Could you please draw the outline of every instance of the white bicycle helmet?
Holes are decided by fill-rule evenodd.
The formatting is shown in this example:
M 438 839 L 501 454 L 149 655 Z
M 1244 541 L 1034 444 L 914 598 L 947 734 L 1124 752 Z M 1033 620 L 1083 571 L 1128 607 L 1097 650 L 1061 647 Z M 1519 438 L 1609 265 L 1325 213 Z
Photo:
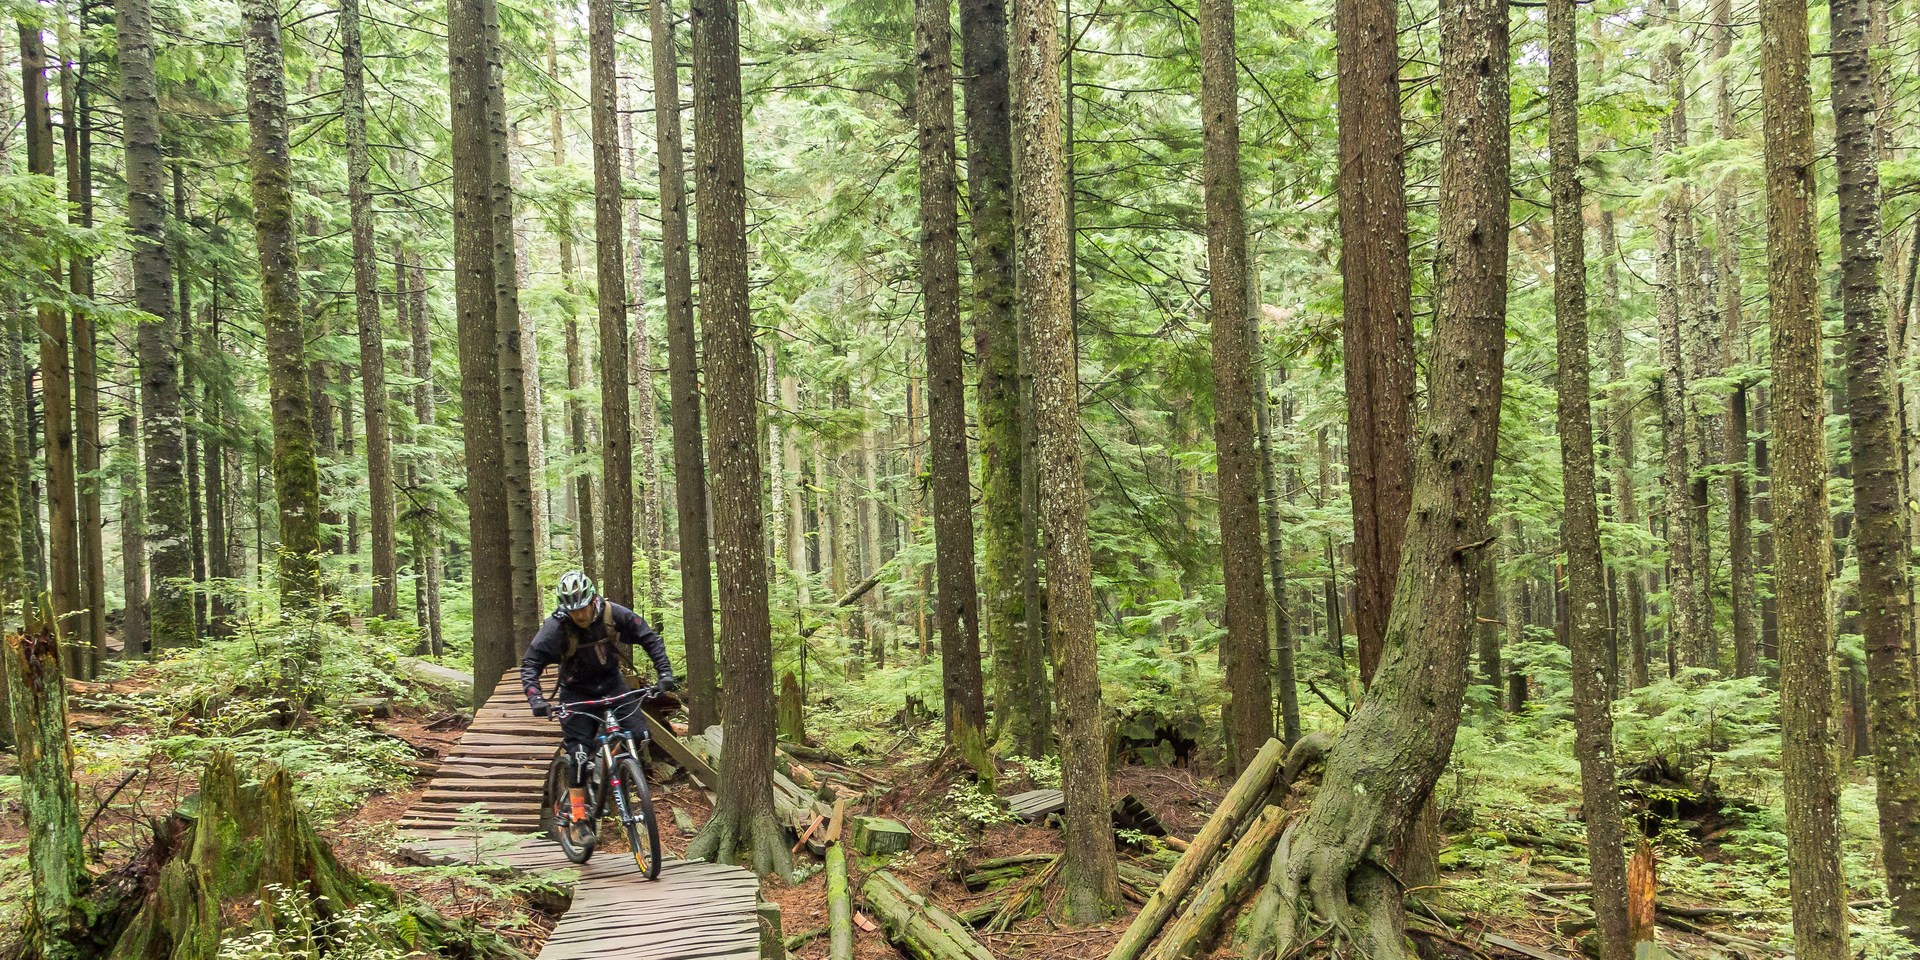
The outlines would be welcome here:
M 568 613 L 589 606 L 598 596 L 595 584 L 582 572 L 576 570 L 567 572 L 560 578 L 557 589 L 557 602 L 560 613 Z

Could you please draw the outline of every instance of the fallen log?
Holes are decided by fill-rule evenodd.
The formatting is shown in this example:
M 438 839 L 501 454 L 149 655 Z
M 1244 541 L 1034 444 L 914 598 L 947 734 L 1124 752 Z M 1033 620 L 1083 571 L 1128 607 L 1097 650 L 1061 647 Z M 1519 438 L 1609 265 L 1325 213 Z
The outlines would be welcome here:
M 886 568 L 884 566 L 855 586 L 833 604 L 830 609 L 844 608 L 857 602 L 878 583 Z M 824 619 L 809 626 L 804 626 L 800 633 L 801 640 L 809 639 L 832 619 Z
M 1175 919 L 1151 956 L 1153 960 L 1189 960 L 1201 952 L 1231 908 L 1242 900 L 1242 896 L 1261 876 L 1261 870 L 1279 837 L 1287 816 L 1281 808 L 1269 806 L 1264 808 L 1195 894 L 1187 910 Z
M 834 842 L 826 850 L 826 884 L 829 913 L 829 960 L 852 960 L 854 936 L 853 938 L 852 902 L 844 850 L 840 843 Z
M 984 948 L 958 920 L 908 887 L 890 873 L 880 871 L 873 874 L 862 887 L 863 898 L 879 918 L 889 941 L 919 960 L 994 960 L 993 955 Z
M 1267 798 L 1286 750 L 1278 739 L 1269 739 L 1223 799 L 1219 807 L 1148 900 L 1120 940 L 1109 954 L 1107 960 L 1139 960 L 1178 905 L 1243 819 Z

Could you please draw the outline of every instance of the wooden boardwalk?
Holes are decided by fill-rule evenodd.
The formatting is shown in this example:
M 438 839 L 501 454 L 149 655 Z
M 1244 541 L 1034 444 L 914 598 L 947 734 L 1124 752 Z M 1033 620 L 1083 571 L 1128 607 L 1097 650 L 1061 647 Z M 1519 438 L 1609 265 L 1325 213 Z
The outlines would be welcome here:
M 667 859 L 656 881 L 646 881 L 626 852 L 606 851 L 582 866 L 568 862 L 556 843 L 538 831 L 545 772 L 561 740 L 557 724 L 530 715 L 515 676 L 508 676 L 476 714 L 471 726 L 436 772 L 430 785 L 398 826 L 405 856 L 426 863 L 483 862 L 529 873 L 562 873 L 571 877 L 572 903 L 536 960 L 753 960 L 760 957 L 759 883 L 752 873 L 742 868 Z M 486 831 L 477 829 L 470 809 L 484 814 Z

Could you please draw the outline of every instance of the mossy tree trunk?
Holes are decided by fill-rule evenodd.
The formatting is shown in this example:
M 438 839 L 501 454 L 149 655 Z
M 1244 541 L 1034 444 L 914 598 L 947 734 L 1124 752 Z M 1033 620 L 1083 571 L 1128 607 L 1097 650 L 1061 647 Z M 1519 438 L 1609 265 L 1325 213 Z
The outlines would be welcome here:
M 80 947 L 86 938 L 87 914 L 82 898 L 88 881 L 68 725 L 59 639 L 51 623 L 29 623 L 23 632 L 7 634 L 1 654 L 10 719 L 16 736 L 21 805 L 32 877 L 32 927 L 26 942 L 39 942 L 39 956 L 53 960 L 85 956 Z
M 288 136 L 279 8 L 268 0 L 250 0 L 244 5 L 250 156 L 255 231 L 261 275 L 262 322 L 266 332 L 274 439 L 273 470 L 279 520 L 279 588 L 284 608 L 303 611 L 319 600 L 319 485 L 306 357 L 305 319 L 298 298 L 298 269 L 292 225 L 291 156 Z
M 1464 694 L 1472 609 L 1488 543 L 1491 484 L 1500 415 L 1507 287 L 1509 161 L 1508 12 L 1501 0 L 1446 0 L 1441 7 L 1441 141 L 1438 292 L 1429 414 L 1416 440 L 1411 517 L 1380 666 L 1368 694 L 1349 720 L 1330 754 L 1321 787 L 1306 818 L 1289 829 L 1274 857 L 1268 896 L 1278 903 L 1273 923 L 1257 933 L 1263 946 L 1288 951 L 1323 931 L 1322 922 L 1373 960 L 1407 958 L 1401 886 L 1391 869 L 1450 755 Z
M 728 641 L 723 650 L 728 708 L 718 804 L 704 831 L 689 844 L 687 856 L 718 862 L 745 862 L 758 874 L 791 872 L 788 848 L 773 805 L 774 698 L 758 421 L 760 393 L 749 301 L 749 271 L 737 0 L 697 0 L 692 9 L 692 72 L 694 87 L 696 190 L 699 220 L 702 316 L 712 418 L 713 511 L 718 572 Z

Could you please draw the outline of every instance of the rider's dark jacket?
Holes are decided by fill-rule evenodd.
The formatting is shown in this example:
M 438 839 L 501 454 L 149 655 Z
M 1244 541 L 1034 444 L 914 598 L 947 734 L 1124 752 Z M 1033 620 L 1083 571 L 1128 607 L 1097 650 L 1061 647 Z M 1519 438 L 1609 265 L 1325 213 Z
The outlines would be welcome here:
M 637 645 L 646 651 L 662 681 L 675 677 L 660 635 L 639 614 L 624 606 L 602 599 L 602 609 L 585 629 L 577 626 L 568 614 L 557 611 L 544 621 L 530 643 L 520 665 L 523 688 L 530 702 L 544 700 L 539 676 L 548 665 L 560 664 L 557 698 L 563 703 L 609 696 L 627 689 L 621 670 L 631 663 L 631 649 Z

